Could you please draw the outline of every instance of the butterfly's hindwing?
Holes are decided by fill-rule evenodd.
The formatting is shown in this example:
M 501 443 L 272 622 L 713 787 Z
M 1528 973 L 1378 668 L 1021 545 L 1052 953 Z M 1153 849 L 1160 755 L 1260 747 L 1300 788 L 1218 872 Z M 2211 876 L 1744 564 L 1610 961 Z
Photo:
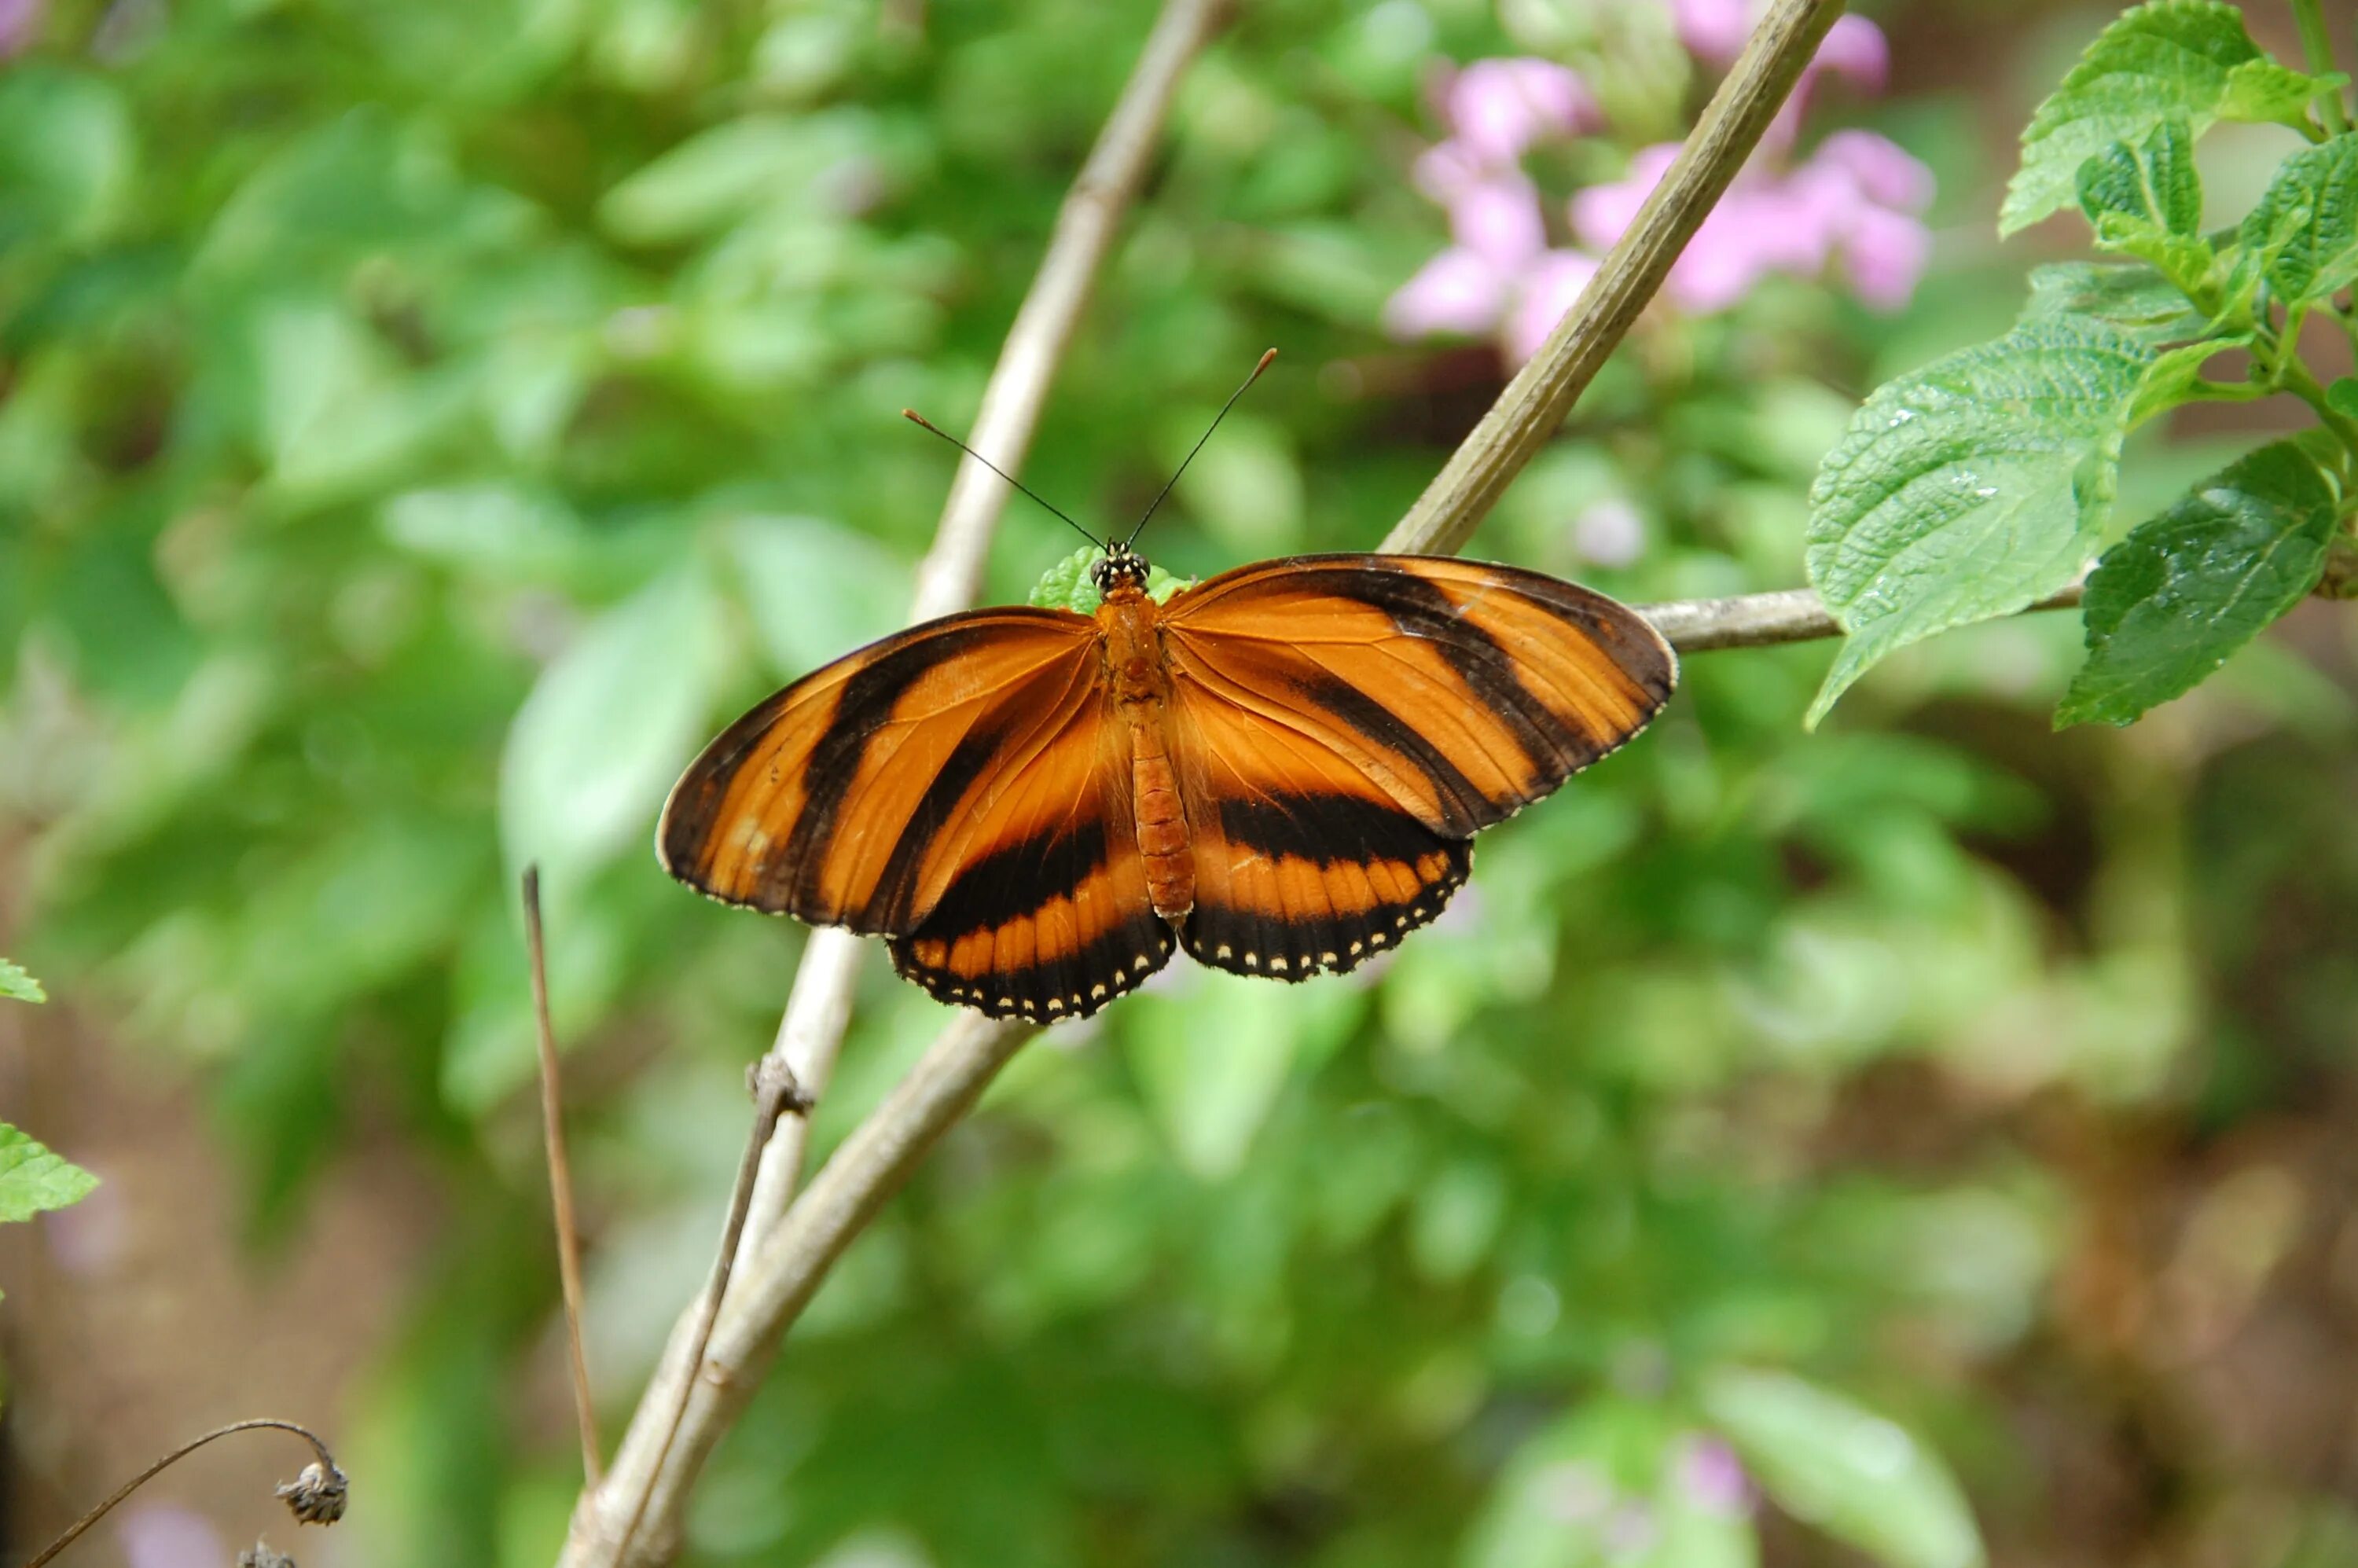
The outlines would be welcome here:
M 1141 983 L 1168 960 L 1174 944 L 1168 926 L 1153 914 L 1128 802 L 1129 760 L 1121 728 L 1106 713 L 1101 693 L 1091 709 L 1063 727 L 952 833 L 945 833 L 936 850 L 947 878 L 914 932 L 891 945 L 896 968 L 937 997 L 1001 1016 L 1047 1022 L 1086 1015 Z
M 1182 927 L 1184 945 L 1197 961 L 1238 973 L 1298 980 L 1316 972 L 1351 969 L 1435 917 L 1466 876 L 1471 844 L 1436 831 L 1392 799 L 1346 757 L 1325 745 L 1309 729 L 1276 720 L 1199 684 L 1182 680 L 1174 696 L 1174 719 L 1195 865 L 1195 904 Z

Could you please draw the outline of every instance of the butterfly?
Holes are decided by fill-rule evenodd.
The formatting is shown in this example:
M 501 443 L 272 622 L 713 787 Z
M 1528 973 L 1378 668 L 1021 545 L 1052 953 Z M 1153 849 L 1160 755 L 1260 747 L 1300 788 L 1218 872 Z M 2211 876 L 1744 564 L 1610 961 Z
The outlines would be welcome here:
M 1309 555 L 1249 564 L 1157 600 L 1146 592 L 1148 563 L 1126 541 L 1105 545 L 1090 573 L 1102 600 L 1095 612 L 1014 606 L 951 614 L 871 643 L 785 687 L 728 728 L 686 771 L 663 809 L 657 851 L 670 874 L 719 901 L 886 937 L 896 969 L 941 1000 L 1042 1023 L 1086 1016 L 1141 984 L 1182 946 L 1201 964 L 1290 981 L 1353 968 L 1435 917 L 1469 873 L 1472 836 L 1544 796 L 1638 733 L 1664 705 L 1677 679 L 1675 654 L 1645 618 L 1603 595 L 1534 571 L 1451 557 L 1371 554 Z

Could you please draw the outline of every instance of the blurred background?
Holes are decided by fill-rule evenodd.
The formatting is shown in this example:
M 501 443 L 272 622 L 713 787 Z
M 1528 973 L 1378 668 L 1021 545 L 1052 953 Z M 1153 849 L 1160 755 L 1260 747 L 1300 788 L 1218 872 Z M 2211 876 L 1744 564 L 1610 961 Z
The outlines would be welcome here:
M 349 1521 L 297 1538 L 267 1491 L 305 1456 L 275 1438 L 222 1444 L 146 1490 L 70 1561 L 218 1568 L 261 1532 L 319 1565 L 548 1563 L 579 1484 L 538 1132 L 515 871 L 543 861 L 590 1277 L 590 1360 L 611 1439 L 709 1257 L 747 1116 L 741 1072 L 773 1033 L 803 933 L 691 895 L 648 852 L 654 808 L 693 749 L 763 691 L 895 623 L 956 459 L 895 417 L 904 404 L 962 430 L 1075 172 L 1152 20 L 1139 0 L 5 0 L 0 78 L 0 948 L 46 981 L 49 1007 L 0 1006 L 0 1111 L 104 1179 L 82 1206 L 0 1232 L 0 1552 L 24 1552 L 175 1441 L 263 1412 L 319 1427 L 355 1478 Z M 2128 730 L 2050 732 L 2079 625 L 2040 617 L 1939 638 L 1883 665 L 1814 737 L 1798 725 L 1829 646 L 1694 655 L 1670 712 L 1631 750 L 1483 840 L 1472 888 L 1381 975 L 1280 988 L 1176 967 L 1146 995 L 1034 1043 L 843 1263 L 705 1479 L 691 1521 L 697 1564 L 1953 1565 L 2010 1565 L 2304 1568 L 2358 1562 L 2358 620 L 2313 601 L 2199 691 Z M 1132 517 L 1263 346 L 1283 352 L 1141 542 L 1178 572 L 1380 539 L 1592 265 L 1725 64 L 1743 0 L 1252 0 L 1196 67 L 1050 404 L 1025 478 L 1086 521 Z M 1993 221 L 2020 124 L 2114 8 L 2042 0 L 1889 0 L 1831 42 L 1806 99 L 1604 378 L 1472 546 L 1642 600 L 1793 586 L 1814 462 L 1877 380 L 2006 326 L 2032 261 L 2078 253 L 2074 221 L 1997 245 Z M 840 1138 L 945 1019 L 875 960 L 817 1136 Z M 2125 468 L 2123 527 L 2290 414 L 2259 404 L 2141 432 Z M 2203 143 L 2213 209 L 2240 215 L 2293 136 L 2243 127 Z M 1019 504 L 992 550 L 990 598 L 1018 600 L 1071 537 Z M 2251 0 L 2254 36 L 2297 59 L 2288 9 Z

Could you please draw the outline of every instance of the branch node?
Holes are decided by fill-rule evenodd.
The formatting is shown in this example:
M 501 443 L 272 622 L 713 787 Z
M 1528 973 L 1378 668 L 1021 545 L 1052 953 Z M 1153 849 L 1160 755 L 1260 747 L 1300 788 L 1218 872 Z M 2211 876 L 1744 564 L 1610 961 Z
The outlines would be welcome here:
M 816 1107 L 816 1098 L 806 1091 L 784 1055 L 773 1051 L 757 1059 L 747 1070 L 748 1089 L 759 1111 L 764 1112 L 771 1124 L 784 1115 L 807 1116 Z

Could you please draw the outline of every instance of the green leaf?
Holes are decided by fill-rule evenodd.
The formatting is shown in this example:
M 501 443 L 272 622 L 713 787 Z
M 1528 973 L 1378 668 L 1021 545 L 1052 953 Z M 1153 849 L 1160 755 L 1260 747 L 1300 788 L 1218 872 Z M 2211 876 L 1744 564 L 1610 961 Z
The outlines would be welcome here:
M 2132 427 L 2186 401 L 2189 394 L 2200 379 L 2201 368 L 2222 352 L 2251 347 L 2255 334 L 2244 332 L 2199 341 L 2162 351 L 2152 362 L 2132 403 L 2129 423 Z
M 2178 286 L 2145 263 L 2069 262 L 2038 266 L 2029 276 L 2030 294 L 2019 319 L 2023 322 L 2073 316 L 2102 321 L 2140 340 L 2158 344 L 2200 336 L 2207 322 Z
M 2000 235 L 2011 234 L 2072 201 L 2082 163 L 2115 142 L 2136 142 L 2165 119 L 2180 119 L 2196 136 L 2219 120 L 2299 123 L 2311 98 L 2333 87 L 2332 80 L 2306 77 L 2268 61 L 2246 34 L 2239 9 L 2220 0 L 2153 0 L 2121 16 L 2093 42 L 2056 92 L 2039 106 L 2023 135 L 2022 164 L 2009 185 L 1999 218 Z
M 892 631 L 904 618 L 912 590 L 908 568 L 898 557 L 871 538 L 838 524 L 813 517 L 756 514 L 729 519 L 720 535 L 774 674 L 790 680 Z
M 2099 321 L 2063 317 L 2027 323 L 1992 342 L 1960 351 L 1877 390 L 1823 462 L 1813 484 L 1806 562 L 1810 578 L 1849 635 L 1806 718 L 1812 727 L 1866 668 L 1899 647 L 1953 626 L 2013 612 L 2071 581 L 2093 554 L 2115 491 L 2120 445 L 2159 356 L 2149 344 Z
M 1973 1517 L 1957 1483 L 1940 1457 L 1900 1427 L 1839 1395 L 1786 1374 L 1725 1370 L 1705 1379 L 1701 1390 L 1704 1408 L 1774 1501 L 1792 1515 L 1857 1548 L 1890 1568 L 1978 1568 L 1986 1559 Z
M 1363 988 L 1332 980 L 1278 991 L 1243 977 L 1204 972 L 1184 995 L 1134 998 L 1127 1006 L 1126 1045 L 1145 1103 L 1184 1170 L 1207 1182 L 1231 1177 L 1243 1164 L 1253 1139 L 1270 1116 L 1298 1060 L 1321 1058 L 1340 1045 L 1364 1016 L 1370 994 Z
M 0 958 L 0 997 L 36 1003 L 47 1001 L 46 993 L 38 981 L 19 966 L 5 958 Z
M 2092 721 L 2126 724 L 2151 708 L 2191 688 L 2312 589 L 2321 575 L 2336 520 L 2338 497 L 2325 475 L 2297 444 L 2288 439 L 2256 449 L 2196 487 L 2168 511 L 2141 524 L 2107 553 L 2088 583 L 2084 611 L 2088 657 L 2057 710 L 2058 726 Z
M 700 238 L 760 210 L 811 211 L 815 218 L 828 205 L 828 176 L 880 154 L 878 129 L 873 115 L 862 109 L 846 107 L 792 116 L 755 114 L 715 125 L 692 136 L 613 186 L 598 206 L 600 223 L 619 239 L 637 244 L 667 244 Z
M 2247 252 L 2259 256 L 2267 282 L 2282 302 L 2292 307 L 2320 300 L 2358 280 L 2358 135 L 2345 135 L 2295 153 L 2279 167 L 2275 179 L 2244 221 L 2239 238 Z
M 24 1222 L 38 1212 L 61 1208 L 82 1199 L 97 1185 L 97 1178 L 54 1153 L 39 1142 L 5 1122 L 0 1122 L 0 1222 Z
M 1102 599 L 1090 578 L 1090 568 L 1104 553 L 1092 546 L 1082 547 L 1052 564 L 1039 578 L 1026 598 L 1033 607 L 1070 610 L 1077 613 L 1093 614 Z
M 2173 119 L 2159 124 L 2139 143 L 2116 142 L 2082 165 L 2076 179 L 2080 206 L 2096 230 L 2098 248 L 2136 256 L 2150 263 L 2190 297 L 2203 287 L 2216 258 L 2200 233 L 2201 190 L 2192 155 L 2192 134 L 2184 121 Z
M 2230 72 L 2219 118 L 2235 123 L 2280 124 L 2298 127 L 2303 124 L 2309 105 L 2321 95 L 2345 88 L 2351 78 L 2340 71 L 2314 77 L 2266 58 L 2244 61 Z
M 137 191 L 137 135 L 120 90 L 100 76 L 69 73 L 37 59 L 14 63 L 0 78 L 0 234 L 13 241 L 38 234 L 78 244 L 103 239 L 131 216 Z
M 1035 607 L 1065 609 L 1092 616 L 1103 600 L 1089 570 L 1105 553 L 1093 546 L 1084 546 L 1052 565 L 1035 582 L 1026 600 Z M 1158 603 L 1167 602 L 1174 594 L 1194 584 L 1197 579 L 1179 577 L 1150 563 L 1145 591 Z
M 2108 215 L 2117 215 L 2163 233 L 2199 238 L 2202 193 L 2192 155 L 2192 133 L 2184 120 L 2171 119 L 2158 124 L 2140 143 L 2116 142 L 2082 164 L 2076 178 L 2079 203 L 2093 223 Z
M 633 839 L 652 838 L 657 809 L 670 783 L 705 731 L 720 661 L 714 597 L 699 572 L 686 568 L 664 578 L 591 621 L 542 672 L 510 730 L 500 767 L 500 831 L 512 870 L 538 862 L 551 910 L 562 908 L 565 896 Z
M 2326 403 L 2333 412 L 2353 419 L 2358 419 L 2358 378 L 2344 376 L 2336 380 L 2328 386 L 2325 393 Z

